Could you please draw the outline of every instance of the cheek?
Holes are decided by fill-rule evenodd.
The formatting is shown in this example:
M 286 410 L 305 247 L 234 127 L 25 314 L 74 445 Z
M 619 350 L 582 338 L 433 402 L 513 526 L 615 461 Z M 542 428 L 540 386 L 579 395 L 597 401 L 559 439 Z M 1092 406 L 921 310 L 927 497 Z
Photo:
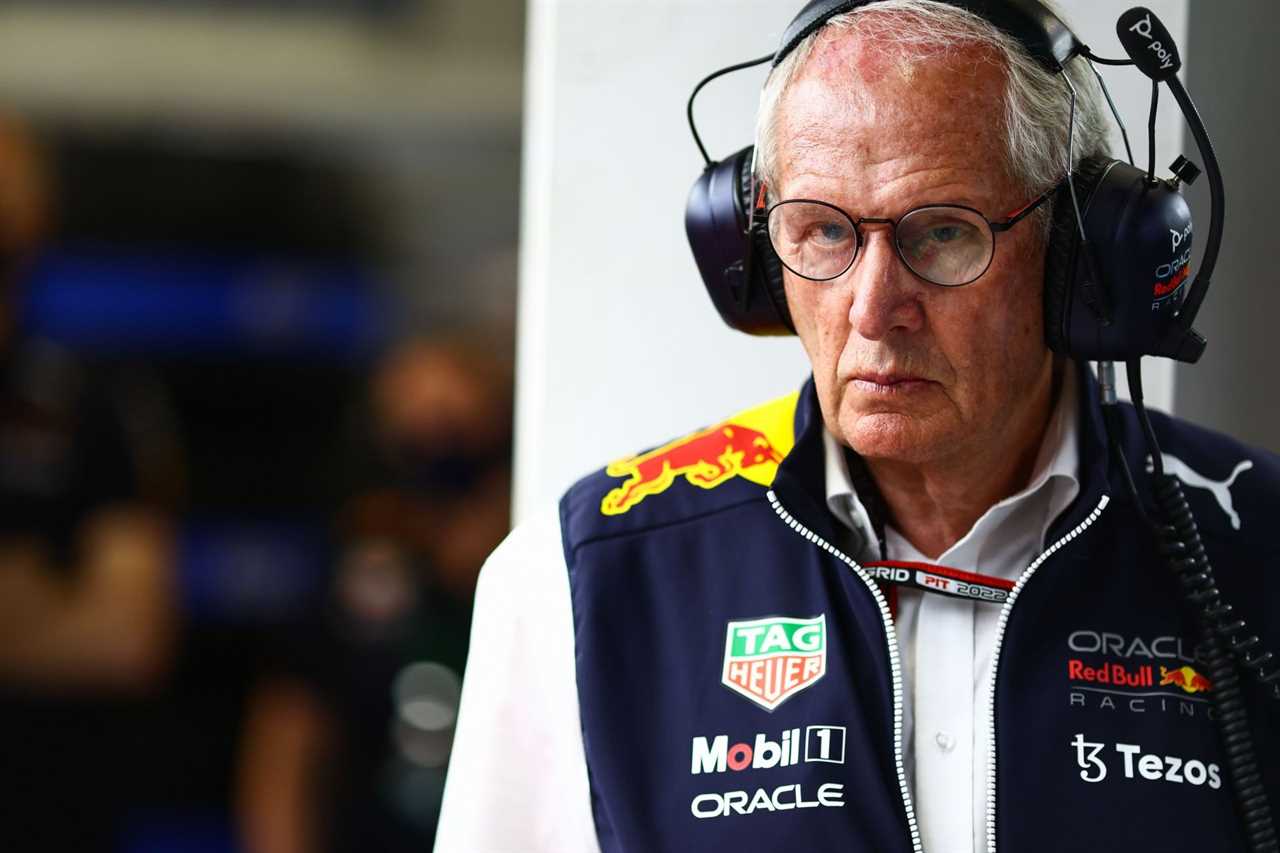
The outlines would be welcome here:
M 789 272 L 784 271 L 784 285 L 788 306 L 797 333 L 816 373 L 822 373 L 821 366 L 833 360 L 833 345 L 838 350 L 839 331 L 832 322 L 833 287 L 819 285 L 800 279 Z
M 788 306 L 795 327 L 811 366 L 820 405 L 829 424 L 838 406 L 838 389 L 836 381 L 836 369 L 848 336 L 848 306 L 841 307 L 841 295 L 833 285 L 817 285 L 794 276 L 789 271 L 784 273 L 784 283 Z
M 1020 276 L 1009 299 L 1010 313 L 1007 324 L 1011 333 L 1025 350 L 1042 351 L 1048 349 L 1044 337 L 1044 283 L 1043 279 L 1044 251 L 1042 246 L 1027 249 L 1028 259 L 1024 268 L 1034 271 L 1029 274 L 1025 273 Z
M 1043 286 L 1038 276 L 1009 274 L 1006 286 L 993 289 L 991 300 L 986 300 L 983 309 L 972 319 L 974 366 L 988 373 L 981 384 L 996 396 L 1018 395 L 1028 379 L 1038 373 L 1047 354 L 1043 331 Z M 1004 381 L 992 383 L 992 376 L 1004 377 Z
M 991 270 L 995 275 L 981 287 L 965 293 L 936 293 L 930 306 L 931 326 L 940 355 L 945 358 L 972 395 L 988 398 L 1003 396 L 1003 392 L 1015 392 L 1024 376 L 1038 370 L 1046 351 L 1043 335 L 1042 282 L 1035 276 L 1007 267 Z

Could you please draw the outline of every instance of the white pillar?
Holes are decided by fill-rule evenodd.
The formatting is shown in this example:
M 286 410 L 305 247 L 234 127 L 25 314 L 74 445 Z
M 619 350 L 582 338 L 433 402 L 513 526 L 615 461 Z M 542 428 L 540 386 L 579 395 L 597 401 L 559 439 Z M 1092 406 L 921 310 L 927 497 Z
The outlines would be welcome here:
M 685 123 L 685 103 L 695 82 L 718 67 L 771 52 L 800 3 L 774 0 L 531 0 L 529 12 L 517 367 L 516 518 L 554 501 L 577 477 L 625 453 L 637 451 L 799 386 L 809 369 L 797 339 L 752 339 L 725 328 L 704 292 L 683 232 L 684 198 L 703 167 Z M 751 142 L 757 96 L 766 71 L 759 67 L 714 82 L 699 96 L 696 114 L 711 156 L 722 157 Z M 1080 36 L 1102 55 L 1121 56 L 1113 25 L 1121 9 L 1107 0 L 1075 0 L 1064 5 Z M 1145 151 L 1148 81 L 1130 69 L 1111 70 L 1107 77 L 1137 152 Z M 1181 121 L 1166 105 L 1158 131 L 1161 164 L 1167 165 L 1179 150 Z M 1149 4 L 1181 42 L 1186 28 L 1186 0 L 1152 0 Z M 1147 399 L 1167 409 L 1172 401 L 1172 371 L 1159 365 L 1147 381 Z
M 1200 3 L 1190 10 L 1191 45 L 1196 57 L 1187 82 L 1220 158 L 1226 193 L 1225 232 L 1213 285 L 1196 323 L 1209 342 L 1202 362 L 1178 368 L 1178 403 L 1180 415 L 1280 453 L 1280 409 L 1275 402 L 1274 320 L 1280 313 L 1280 278 L 1273 253 L 1276 245 L 1273 209 L 1280 194 L 1280 178 L 1274 166 L 1276 140 L 1280 138 L 1280 116 L 1275 109 L 1275 81 L 1280 79 L 1280 61 L 1272 45 L 1280 29 L 1280 4 L 1258 0 L 1252 2 Z M 1207 211 L 1209 190 L 1203 179 L 1189 193 L 1194 212 Z

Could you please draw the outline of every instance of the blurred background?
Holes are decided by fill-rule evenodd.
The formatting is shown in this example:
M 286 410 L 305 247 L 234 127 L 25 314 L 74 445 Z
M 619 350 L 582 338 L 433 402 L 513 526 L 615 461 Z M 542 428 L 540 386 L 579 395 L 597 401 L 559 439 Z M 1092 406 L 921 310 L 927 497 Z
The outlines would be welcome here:
M 0 851 L 7 853 L 332 853 L 431 849 L 465 655 L 476 572 L 510 525 L 515 469 L 517 515 L 543 508 L 580 474 L 612 458 L 795 387 L 808 371 L 796 340 L 754 341 L 723 328 L 703 293 L 682 234 L 683 199 L 702 165 L 683 123 L 690 86 L 711 69 L 771 50 L 799 0 L 260 0 L 10 0 L 0 5 Z M 1269 157 L 1280 118 L 1261 107 L 1278 59 L 1262 46 L 1280 32 L 1280 6 L 1261 0 L 1150 0 L 1183 45 L 1186 78 L 1222 155 L 1231 207 L 1217 282 L 1201 317 L 1211 344 L 1202 366 L 1156 365 L 1159 406 L 1280 450 L 1280 410 L 1270 402 L 1269 320 L 1280 307 L 1265 208 L 1280 191 Z M 705 140 L 717 157 L 748 143 L 761 72 L 711 86 L 698 102 Z M 1065 0 L 1072 22 L 1098 52 L 1116 56 L 1113 0 Z M 1145 145 L 1145 83 L 1110 75 L 1137 147 Z M 1179 118 L 1165 99 L 1158 128 L 1161 164 L 1185 150 Z M 1203 182 L 1189 193 L 1198 216 L 1205 211 Z M 513 469 L 513 420 L 521 448 Z
M 39 0 L 0 7 L 0 851 L 280 853 L 430 850 L 466 647 L 473 585 L 482 560 L 508 529 L 524 8 L 520 0 Z

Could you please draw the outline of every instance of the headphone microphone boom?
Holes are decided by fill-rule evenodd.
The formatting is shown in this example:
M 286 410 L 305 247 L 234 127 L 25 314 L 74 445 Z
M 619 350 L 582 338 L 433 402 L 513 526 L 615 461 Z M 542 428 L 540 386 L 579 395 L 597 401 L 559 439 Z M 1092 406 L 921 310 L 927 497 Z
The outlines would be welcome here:
M 1044 313 L 1046 341 L 1051 350 L 1083 361 L 1129 361 L 1149 354 L 1195 363 L 1204 351 L 1205 340 L 1190 326 L 1207 290 L 1222 234 L 1223 192 L 1217 161 L 1199 116 L 1176 75 L 1181 62 L 1168 31 L 1149 10 L 1139 7 L 1122 15 L 1116 30 L 1138 69 L 1170 87 L 1195 138 L 1211 184 L 1211 222 L 1201 272 L 1188 287 L 1193 228 L 1191 214 L 1179 188 L 1197 177 L 1200 170 L 1181 156 L 1173 165 L 1174 178 L 1159 179 L 1127 162 L 1101 157 L 1086 158 L 1069 176 L 1072 185 L 1055 199 L 1050 243 L 1046 254 Z M 783 285 L 783 268 L 770 243 L 758 203 L 750 145 L 715 163 L 711 159 L 691 190 L 686 207 L 686 232 L 706 290 L 725 323 L 753 336 L 794 334 Z M 1014 37 L 1050 73 L 1061 73 L 1068 60 L 1094 57 L 1049 8 L 1037 0 L 943 0 L 979 16 Z M 723 73 L 771 61 L 774 68 L 807 36 L 835 16 L 876 0 L 811 0 L 789 25 L 777 53 L 718 71 L 701 81 L 694 92 Z M 690 125 L 701 148 L 693 122 L 690 96 Z
M 1225 211 L 1225 192 L 1219 164 L 1206 130 L 1191 97 L 1177 76 L 1181 63 L 1176 44 L 1166 28 L 1150 10 L 1144 7 L 1134 7 L 1123 14 L 1116 23 L 1117 36 L 1134 65 L 1157 84 L 1163 82 L 1168 86 L 1183 114 L 1203 160 L 1210 188 L 1211 204 L 1209 232 L 1200 270 L 1176 316 L 1176 325 L 1167 330 L 1159 351 L 1151 353 L 1193 363 L 1198 360 L 1205 347 L 1205 339 L 1191 327 L 1207 293 L 1221 244 Z M 1174 174 L 1190 184 L 1200 172 L 1180 156 L 1173 166 Z M 1187 239 L 1184 257 L 1189 264 L 1190 243 Z M 1174 250 L 1183 248 L 1175 238 Z
M 1181 62 L 1175 42 L 1169 32 L 1150 10 L 1143 7 L 1135 7 L 1122 14 L 1116 25 L 1117 34 L 1126 52 L 1140 71 L 1157 82 L 1167 82 L 1175 78 L 1181 67 Z

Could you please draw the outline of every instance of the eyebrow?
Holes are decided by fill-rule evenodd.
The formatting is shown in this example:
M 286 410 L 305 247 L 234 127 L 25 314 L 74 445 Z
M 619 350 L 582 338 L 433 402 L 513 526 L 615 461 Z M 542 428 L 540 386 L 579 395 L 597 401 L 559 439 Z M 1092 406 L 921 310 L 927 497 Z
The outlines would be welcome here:
M 967 207 L 987 215 L 987 206 L 972 196 L 966 193 L 951 195 L 941 193 L 923 195 L 904 206 L 893 215 L 884 217 L 896 220 L 908 212 L 924 207 L 954 205 Z M 801 199 L 822 202 L 838 208 L 855 219 L 871 217 L 867 211 L 861 210 L 838 199 L 810 194 L 789 194 L 784 197 L 779 195 L 771 200 L 773 204 L 784 201 Z M 1003 218 L 1006 214 L 1003 210 L 991 214 L 997 218 Z
M 962 205 L 996 217 L 1002 217 L 1007 211 L 994 209 L 997 205 L 993 202 L 984 202 L 968 192 L 931 191 L 914 198 L 891 217 L 896 219 L 910 210 L 933 205 Z M 794 199 L 805 199 L 822 202 L 836 206 L 855 218 L 869 216 L 869 211 L 856 209 L 856 200 L 851 196 L 834 196 L 818 193 L 805 192 L 801 193 L 792 192 L 784 196 L 775 191 L 776 187 L 770 187 L 769 191 L 771 203 Z M 801 189 L 805 189 L 803 178 L 801 182 Z

